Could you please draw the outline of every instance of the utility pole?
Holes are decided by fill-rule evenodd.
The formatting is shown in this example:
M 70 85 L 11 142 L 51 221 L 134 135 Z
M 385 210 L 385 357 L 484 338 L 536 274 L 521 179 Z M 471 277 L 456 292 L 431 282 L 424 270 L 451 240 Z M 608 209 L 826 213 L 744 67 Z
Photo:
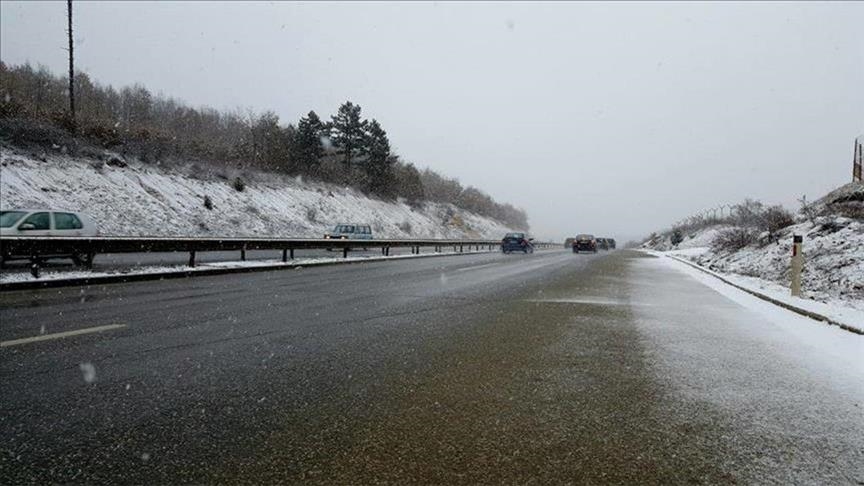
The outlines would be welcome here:
M 73 23 L 72 12 L 72 0 L 67 0 L 68 36 L 69 68 L 69 105 L 71 128 L 72 133 L 75 134 L 77 129 L 75 106 L 74 83 L 74 76 L 73 33 L 72 27 Z
M 862 165 L 864 165 L 864 147 L 857 137 L 854 142 L 853 153 L 853 181 L 858 182 L 862 182 Z

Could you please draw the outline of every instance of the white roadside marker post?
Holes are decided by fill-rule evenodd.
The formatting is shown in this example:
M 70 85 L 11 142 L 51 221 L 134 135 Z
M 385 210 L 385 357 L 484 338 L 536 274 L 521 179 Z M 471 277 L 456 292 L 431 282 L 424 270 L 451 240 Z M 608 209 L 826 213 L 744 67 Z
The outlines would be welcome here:
M 794 297 L 800 297 L 801 293 L 801 275 L 803 267 L 803 253 L 802 249 L 803 237 L 802 235 L 793 235 L 793 240 L 791 264 L 791 295 Z

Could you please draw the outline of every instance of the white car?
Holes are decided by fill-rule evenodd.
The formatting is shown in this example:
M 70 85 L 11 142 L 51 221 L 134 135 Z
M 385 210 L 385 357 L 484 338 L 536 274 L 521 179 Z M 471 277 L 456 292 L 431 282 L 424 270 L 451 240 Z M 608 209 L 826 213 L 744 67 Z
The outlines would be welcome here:
M 40 209 L 15 209 L 0 211 L 0 236 L 10 236 L 89 237 L 98 235 L 98 231 L 94 223 L 86 216 L 78 212 Z M 72 258 L 75 263 L 81 265 L 91 265 L 93 254 L 76 254 L 74 255 L 48 255 L 39 258 Z M 3 252 L 0 256 L 0 263 L 11 259 L 30 258 L 25 255 L 10 255 Z

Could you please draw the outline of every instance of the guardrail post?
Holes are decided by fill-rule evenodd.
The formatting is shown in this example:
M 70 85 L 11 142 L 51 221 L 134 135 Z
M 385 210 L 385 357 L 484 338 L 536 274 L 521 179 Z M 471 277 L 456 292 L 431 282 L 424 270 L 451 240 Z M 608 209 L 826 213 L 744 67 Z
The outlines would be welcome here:
M 343 250 L 343 258 L 347 258 L 348 256 L 348 247 L 344 247 Z
M 283 249 L 282 254 L 282 262 L 287 262 L 287 255 L 288 251 L 287 249 Z
M 40 265 L 39 267 L 38 261 L 33 261 L 33 262 L 30 267 L 30 272 L 34 279 L 39 279 L 41 274 L 40 269 Z
M 246 250 L 247 249 L 243 248 L 241 250 L 241 261 L 246 261 Z
M 459 248 L 459 252 L 462 253 L 463 253 L 463 245 L 460 245 Z
M 196 253 L 193 249 L 191 252 L 190 250 L 190 255 L 188 263 L 189 268 L 190 267 L 195 267 L 195 257 Z

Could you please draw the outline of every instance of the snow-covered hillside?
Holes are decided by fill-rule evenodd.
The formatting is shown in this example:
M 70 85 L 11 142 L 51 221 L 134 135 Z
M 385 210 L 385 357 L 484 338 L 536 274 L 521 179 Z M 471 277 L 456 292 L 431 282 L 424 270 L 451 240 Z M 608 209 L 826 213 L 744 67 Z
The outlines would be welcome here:
M 685 256 L 710 269 L 722 272 L 763 279 L 788 287 L 790 280 L 790 259 L 793 234 L 804 235 L 805 266 L 802 275 L 803 290 L 806 297 L 823 301 L 839 299 L 857 302 L 856 307 L 864 308 L 864 223 L 844 218 L 837 218 L 829 221 L 815 223 L 804 222 L 788 227 L 777 243 L 763 246 L 751 245 L 734 252 L 715 252 L 708 246 L 687 245 L 688 238 L 678 246 L 682 249 L 690 248 L 697 251 L 682 251 L 680 256 Z M 717 234 L 717 228 L 708 228 L 697 233 L 692 239 L 711 240 L 701 235 Z
M 790 281 L 790 260 L 793 235 L 803 235 L 803 249 L 805 260 L 802 281 L 804 297 L 827 303 L 835 302 L 846 303 L 857 309 L 864 309 L 864 219 L 846 217 L 841 214 L 859 215 L 859 204 L 864 200 L 864 184 L 847 184 L 814 203 L 811 215 L 799 214 L 796 223 L 777 232 L 777 243 L 766 242 L 765 238 L 735 251 L 726 251 L 711 247 L 714 238 L 732 225 L 716 225 L 686 232 L 678 245 L 672 245 L 670 238 L 671 232 L 666 232 L 643 244 L 644 248 L 672 252 L 718 272 L 761 280 L 788 288 Z
M 402 202 L 386 202 L 369 198 L 354 190 L 304 181 L 273 173 L 243 171 L 244 188 L 241 192 L 233 186 L 234 174 L 227 170 L 217 174 L 205 172 L 194 166 L 169 169 L 128 160 L 126 168 L 107 164 L 100 159 L 51 155 L 37 157 L 7 146 L 0 153 L 0 206 L 4 208 L 59 208 L 84 212 L 94 219 L 103 235 L 130 236 L 218 236 L 319 237 L 337 223 L 364 223 L 372 225 L 375 237 L 406 238 L 499 238 L 511 229 L 499 222 L 445 204 L 427 203 L 421 208 L 414 208 Z M 205 196 L 212 202 L 212 209 L 205 208 Z

